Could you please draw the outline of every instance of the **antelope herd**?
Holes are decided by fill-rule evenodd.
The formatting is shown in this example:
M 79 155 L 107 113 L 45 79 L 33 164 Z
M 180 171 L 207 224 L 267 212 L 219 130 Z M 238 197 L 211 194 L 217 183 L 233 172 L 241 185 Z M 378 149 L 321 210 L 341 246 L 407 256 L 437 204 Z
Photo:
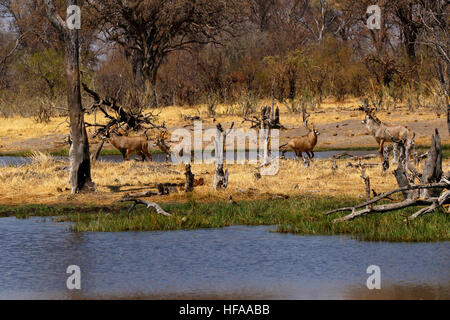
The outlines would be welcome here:
M 394 164 L 397 160 L 397 151 L 399 145 L 409 158 L 411 148 L 414 144 L 415 133 L 405 126 L 389 126 L 383 123 L 376 117 L 374 108 L 370 108 L 367 103 L 362 102 L 361 107 L 357 110 L 364 111 L 366 115 L 362 122 L 366 127 L 370 135 L 374 137 L 378 145 L 378 150 L 381 160 L 384 161 L 383 149 L 385 143 L 393 143 L 394 149 Z M 152 162 L 152 156 L 148 150 L 148 138 L 146 134 L 138 136 L 125 136 L 120 134 L 116 125 L 106 132 L 103 138 L 107 140 L 117 149 L 121 152 L 125 161 L 129 160 L 130 154 L 133 153 L 141 156 L 143 162 L 147 158 Z M 319 132 L 313 124 L 309 126 L 308 121 L 305 117 L 303 123 L 308 131 L 306 135 L 295 137 L 289 140 L 287 144 L 281 146 L 280 150 L 284 154 L 288 148 L 292 150 L 298 158 L 303 159 L 303 152 L 310 159 L 314 158 L 314 149 L 318 141 Z M 173 147 L 167 144 L 166 140 L 169 134 L 168 130 L 161 130 L 158 136 L 154 138 L 153 147 L 158 147 L 165 155 L 165 163 L 169 160 Z

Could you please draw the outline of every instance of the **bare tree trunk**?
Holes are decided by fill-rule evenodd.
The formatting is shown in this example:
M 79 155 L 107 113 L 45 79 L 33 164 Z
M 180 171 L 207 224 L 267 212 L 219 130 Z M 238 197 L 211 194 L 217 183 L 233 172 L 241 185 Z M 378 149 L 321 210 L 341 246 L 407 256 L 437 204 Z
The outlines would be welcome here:
M 80 82 L 79 63 L 79 41 L 77 29 L 69 29 L 56 11 L 53 0 L 46 0 L 47 16 L 54 27 L 59 31 L 60 35 L 64 42 L 65 46 L 66 75 L 67 83 L 67 99 L 69 111 L 70 123 L 70 134 L 72 142 L 69 155 L 70 163 L 70 182 L 72 186 L 72 194 L 84 191 L 95 191 L 96 187 L 91 178 L 89 150 L 89 143 L 84 121 L 84 113 L 82 108 Z M 78 0 L 66 0 L 67 7 L 78 4 Z
M 442 170 L 442 152 L 441 141 L 439 133 L 437 129 L 435 129 L 435 132 L 432 137 L 432 142 L 431 147 L 428 153 L 428 157 L 425 164 L 421 180 L 422 184 L 432 183 L 440 181 L 443 173 Z M 429 189 L 421 190 L 420 196 L 425 198 L 428 197 L 436 197 L 441 193 L 442 189 L 437 188 L 435 189 Z
M 447 123 L 448 133 L 450 136 L 450 106 L 449 95 L 447 94 L 446 93 L 445 98 L 447 106 Z
M 103 147 L 105 142 L 105 139 L 102 139 L 102 140 L 97 148 L 98 149 L 94 152 L 93 153 L 91 157 L 91 161 L 93 162 L 97 161 Z
M 228 184 L 228 169 L 224 170 L 224 158 L 226 141 L 226 137 L 231 131 L 234 125 L 234 121 L 227 132 L 222 127 L 220 123 L 217 126 L 216 138 L 214 142 L 215 144 L 215 159 L 216 165 L 214 179 L 213 187 L 215 190 L 218 188 L 226 189 Z
M 263 135 L 263 158 L 262 165 L 268 165 L 269 163 L 270 151 L 269 153 L 270 147 L 270 132 L 271 128 L 270 124 L 271 114 L 271 108 L 267 107 L 262 107 L 261 112 L 261 128 L 260 128 Z
M 194 174 L 192 174 L 191 170 L 191 166 L 190 164 L 186 164 L 185 167 L 185 175 L 186 179 L 185 184 L 185 192 L 192 192 L 194 188 Z

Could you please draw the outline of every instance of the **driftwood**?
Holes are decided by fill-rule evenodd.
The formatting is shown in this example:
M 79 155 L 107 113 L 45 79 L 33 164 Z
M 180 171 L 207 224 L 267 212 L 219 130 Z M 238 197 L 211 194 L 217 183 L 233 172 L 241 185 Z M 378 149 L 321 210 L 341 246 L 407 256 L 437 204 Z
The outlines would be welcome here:
M 126 193 L 123 198 L 135 198 L 146 197 L 157 196 L 157 195 L 161 196 L 168 195 L 172 193 L 178 193 L 178 188 L 181 190 L 185 190 L 186 186 L 186 181 L 181 183 L 159 183 L 155 184 L 152 188 L 156 189 L 156 191 L 151 190 L 139 192 L 131 193 Z M 205 185 L 204 178 L 200 178 L 198 179 L 193 179 L 192 184 L 192 188 L 199 186 Z M 194 175 L 191 176 L 194 177 Z
M 352 211 L 354 209 L 358 209 L 363 207 L 367 205 L 373 204 L 390 196 L 396 193 L 411 190 L 424 189 L 440 187 L 442 188 L 446 188 L 450 186 L 450 183 L 444 181 L 442 182 L 425 185 L 416 185 L 398 188 L 378 195 L 369 201 L 350 207 L 344 207 L 332 210 L 325 213 L 324 215 L 328 215 L 340 212 L 348 211 Z
M 155 209 L 157 213 L 166 216 L 171 216 L 171 214 L 165 211 L 157 204 L 153 202 L 146 201 L 133 198 L 122 198 L 124 199 L 120 199 L 119 202 L 133 202 L 132 206 L 129 208 L 128 213 L 131 213 L 138 204 L 141 204 L 146 205 L 147 208 L 151 208 L 151 207 Z
M 132 198 L 147 197 L 154 196 L 158 195 L 158 193 L 153 191 L 142 191 L 144 192 L 130 193 L 125 194 L 124 199 L 128 198 Z
M 421 179 L 421 184 L 415 185 L 408 177 L 406 167 L 410 166 L 408 157 L 404 152 L 400 153 L 400 158 L 398 164 L 398 168 L 393 172 L 397 180 L 399 188 L 381 194 L 370 200 L 370 192 L 367 194 L 367 182 L 366 185 L 366 195 L 367 201 L 361 204 L 351 207 L 346 207 L 333 210 L 326 213 L 328 215 L 340 212 L 351 211 L 351 213 L 341 218 L 334 219 L 333 222 L 339 222 L 346 221 L 369 214 L 376 212 L 387 212 L 412 206 L 427 205 L 427 207 L 421 209 L 406 219 L 408 222 L 421 216 L 432 212 L 441 207 L 450 203 L 450 182 L 446 176 L 443 176 L 442 167 L 442 154 L 441 141 L 437 128 L 432 138 L 432 143 Z M 403 194 L 404 200 L 396 203 L 371 206 L 379 201 L 387 198 L 391 195 L 400 192 Z M 411 172 L 416 169 L 409 168 Z
M 365 163 L 363 164 L 359 162 L 357 163 L 348 162 L 346 165 L 346 167 L 354 168 L 352 167 L 358 168 L 363 167 L 361 168 L 374 167 L 381 165 L 378 163 Z
M 353 160 L 357 160 L 371 159 L 379 156 L 375 154 L 371 154 L 359 156 L 353 155 L 347 152 L 343 152 L 343 153 L 336 154 L 332 156 L 332 159 L 337 160 L 343 158 L 349 158 Z

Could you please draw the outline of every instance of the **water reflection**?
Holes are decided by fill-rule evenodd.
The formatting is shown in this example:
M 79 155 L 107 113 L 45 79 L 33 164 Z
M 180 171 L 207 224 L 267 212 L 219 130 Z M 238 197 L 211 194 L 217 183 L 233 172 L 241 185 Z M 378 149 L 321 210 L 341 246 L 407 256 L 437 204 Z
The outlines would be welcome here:
M 13 166 L 28 164 L 32 162 L 31 158 L 27 157 L 18 157 L 0 156 L 0 167 L 4 166 L 8 166 L 15 165 Z M 318 152 L 315 152 L 315 158 L 322 159 L 331 158 L 333 155 L 344 152 L 342 151 L 322 151 Z M 118 155 L 108 155 L 104 156 L 100 156 L 98 161 L 113 162 L 122 162 L 123 160 L 122 156 Z M 153 154 L 152 157 L 154 162 L 165 162 L 165 154 Z M 351 151 L 350 154 L 360 156 L 364 155 L 373 154 L 375 151 Z M 204 154 L 204 161 L 208 161 L 210 162 L 214 160 L 211 156 L 214 156 L 214 152 L 208 154 L 208 152 Z M 256 160 L 253 153 L 245 152 L 245 160 Z M 294 159 L 296 155 L 292 152 L 286 152 L 284 156 L 288 159 Z M 141 158 L 132 154 L 130 157 L 133 160 L 140 160 Z M 68 157 L 55 157 L 56 159 L 61 160 L 68 160 Z M 238 153 L 234 154 L 234 159 L 237 160 L 238 158 Z
M 433 243 L 401 243 L 361 242 L 345 237 L 315 236 L 299 236 L 267 232 L 272 228 L 238 226 L 220 229 L 164 232 L 81 233 L 69 232 L 67 223 L 53 223 L 50 219 L 35 218 L 20 220 L 13 218 L 0 218 L 0 298 L 61 298 L 76 299 L 93 298 L 212 299 L 312 299 L 371 298 L 364 286 L 368 276 L 365 272 L 368 265 L 375 264 L 381 266 L 382 278 L 382 287 L 400 286 L 404 292 L 420 292 L 421 288 L 437 288 L 444 285 L 445 290 L 436 293 L 436 297 L 449 298 L 448 284 L 450 280 L 449 242 Z M 82 274 L 82 291 L 72 293 L 66 289 L 66 267 L 72 264 L 80 266 Z

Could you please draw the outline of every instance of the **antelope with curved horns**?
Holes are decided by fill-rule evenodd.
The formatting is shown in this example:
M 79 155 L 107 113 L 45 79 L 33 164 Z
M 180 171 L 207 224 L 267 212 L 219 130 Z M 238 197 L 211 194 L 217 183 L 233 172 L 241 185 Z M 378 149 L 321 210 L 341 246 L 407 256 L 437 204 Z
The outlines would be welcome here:
M 305 152 L 309 158 L 313 158 L 314 154 L 313 150 L 317 142 L 317 138 L 320 133 L 315 129 L 314 125 L 308 126 L 308 120 L 304 118 L 304 126 L 308 129 L 309 133 L 303 136 L 293 138 L 287 143 L 288 147 L 294 151 L 297 157 L 303 158 L 302 153 Z
M 365 119 L 361 122 L 365 124 L 370 134 L 374 137 L 377 142 L 378 146 L 378 151 L 380 155 L 381 160 L 383 161 L 383 147 L 385 142 L 391 142 L 395 144 L 402 143 L 404 146 L 407 143 L 414 144 L 415 133 L 409 130 L 407 127 L 398 125 L 399 126 L 388 126 L 375 116 L 374 109 L 369 108 L 367 103 L 365 101 L 359 109 L 360 110 L 366 113 Z
M 129 160 L 130 153 L 135 153 L 141 156 L 144 162 L 147 156 L 150 162 L 152 160 L 152 156 L 148 150 L 148 139 L 146 134 L 131 137 L 119 135 L 117 131 L 117 124 L 116 126 L 107 131 L 104 138 L 109 139 L 109 142 L 117 149 L 121 152 L 124 160 L 125 161 Z

